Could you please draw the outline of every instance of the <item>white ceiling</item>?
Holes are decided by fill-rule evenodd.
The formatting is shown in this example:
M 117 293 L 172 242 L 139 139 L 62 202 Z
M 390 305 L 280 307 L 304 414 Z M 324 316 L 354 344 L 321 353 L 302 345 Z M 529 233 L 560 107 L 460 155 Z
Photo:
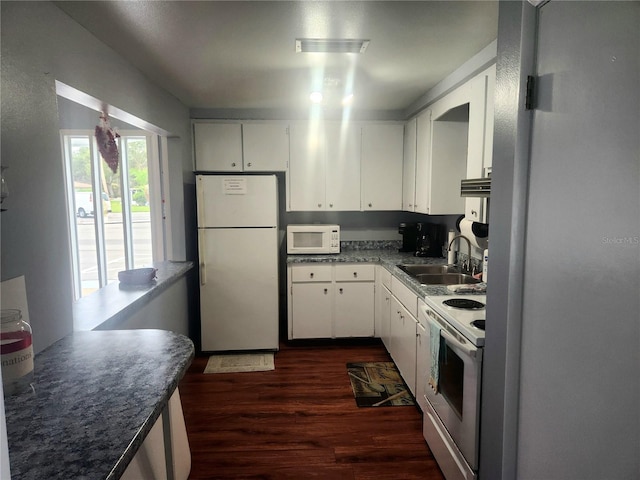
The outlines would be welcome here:
M 497 35 L 497 1 L 365 1 L 73 1 L 55 2 L 59 7 L 97 37 L 135 65 L 150 79 L 177 97 L 188 107 L 206 109 L 263 109 L 296 110 L 308 108 L 310 91 L 324 87 L 326 97 L 341 97 L 347 90 L 354 93 L 353 110 L 358 111 L 393 111 L 405 109 L 458 67 L 493 41 Z M 329 54 L 295 53 L 295 40 L 302 37 L 371 39 L 364 54 Z

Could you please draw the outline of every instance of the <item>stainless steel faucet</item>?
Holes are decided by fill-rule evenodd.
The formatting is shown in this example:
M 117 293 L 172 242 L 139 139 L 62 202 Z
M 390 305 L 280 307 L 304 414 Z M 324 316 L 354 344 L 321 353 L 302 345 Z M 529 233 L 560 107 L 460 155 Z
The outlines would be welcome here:
M 471 245 L 470 241 L 466 236 L 462 235 L 456 235 L 450 242 L 448 246 L 448 251 L 451 251 L 451 247 L 454 241 L 459 238 L 463 239 L 467 241 L 468 247 L 467 271 L 470 271 L 471 263 Z M 458 263 L 462 271 L 463 270 L 464 271 L 463 265 L 460 265 L 460 262 L 458 258 Z

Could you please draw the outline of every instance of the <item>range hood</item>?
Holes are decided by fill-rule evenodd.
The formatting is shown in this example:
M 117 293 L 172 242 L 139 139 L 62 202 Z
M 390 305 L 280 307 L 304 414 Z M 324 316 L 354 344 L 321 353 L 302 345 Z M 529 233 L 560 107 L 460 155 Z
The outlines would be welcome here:
M 467 179 L 461 180 L 461 197 L 480 197 L 485 198 L 490 197 L 491 185 L 491 177 L 482 177 L 484 178 L 471 179 Z

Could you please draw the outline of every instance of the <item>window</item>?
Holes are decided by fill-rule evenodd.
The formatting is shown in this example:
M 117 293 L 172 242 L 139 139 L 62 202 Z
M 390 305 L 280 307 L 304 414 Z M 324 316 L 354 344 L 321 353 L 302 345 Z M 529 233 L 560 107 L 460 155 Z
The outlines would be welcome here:
M 120 161 L 117 173 L 113 173 L 99 154 L 93 132 L 88 130 L 78 131 L 62 130 L 61 135 L 66 176 L 66 187 L 69 211 L 74 296 L 76 300 L 118 279 L 118 272 L 127 269 L 151 266 L 152 262 L 163 259 L 164 243 L 162 236 L 162 226 L 154 225 L 161 216 L 155 210 L 162 208 L 160 189 L 160 173 L 158 153 L 159 137 L 146 131 L 119 131 L 118 146 Z

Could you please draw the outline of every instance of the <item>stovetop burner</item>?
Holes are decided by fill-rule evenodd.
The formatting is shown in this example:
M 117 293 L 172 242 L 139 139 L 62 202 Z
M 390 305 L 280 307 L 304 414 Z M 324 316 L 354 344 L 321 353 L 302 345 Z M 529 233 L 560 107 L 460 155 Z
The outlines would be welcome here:
M 466 309 L 472 310 L 473 309 L 482 309 L 485 305 L 482 303 L 471 299 L 463 298 L 453 298 L 455 299 L 450 299 L 443 301 L 443 304 L 453 308 Z
M 483 319 L 478 319 L 480 320 L 475 320 L 471 322 L 472 325 L 477 328 L 484 331 L 485 329 L 485 320 Z

